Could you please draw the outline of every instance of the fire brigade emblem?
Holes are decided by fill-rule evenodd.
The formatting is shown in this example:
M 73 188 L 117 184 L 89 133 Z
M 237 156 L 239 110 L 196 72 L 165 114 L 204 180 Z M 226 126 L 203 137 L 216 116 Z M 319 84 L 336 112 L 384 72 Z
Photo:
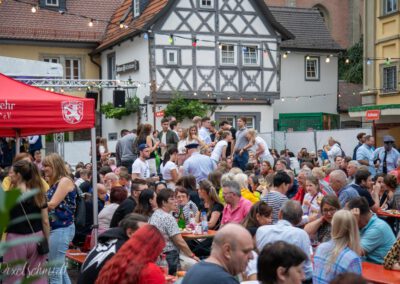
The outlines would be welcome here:
M 62 110 L 63 118 L 67 123 L 72 124 L 76 124 L 80 122 L 82 120 L 83 116 L 83 102 L 75 101 L 65 101 L 61 103 L 62 106 Z

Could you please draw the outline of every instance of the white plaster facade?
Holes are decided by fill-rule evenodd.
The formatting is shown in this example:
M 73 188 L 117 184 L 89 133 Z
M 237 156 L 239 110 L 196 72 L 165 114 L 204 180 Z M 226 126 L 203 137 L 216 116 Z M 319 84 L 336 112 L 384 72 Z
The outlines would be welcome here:
M 273 105 L 274 119 L 278 119 L 280 113 L 300 113 L 323 112 L 337 115 L 338 74 L 338 61 L 337 57 L 331 57 L 329 63 L 324 62 L 328 53 L 321 54 L 312 53 L 313 58 L 315 56 L 319 57 L 319 80 L 305 80 L 305 64 L 307 53 L 290 53 L 287 58 L 281 60 L 281 70 L 280 91 L 281 99 L 275 101 Z

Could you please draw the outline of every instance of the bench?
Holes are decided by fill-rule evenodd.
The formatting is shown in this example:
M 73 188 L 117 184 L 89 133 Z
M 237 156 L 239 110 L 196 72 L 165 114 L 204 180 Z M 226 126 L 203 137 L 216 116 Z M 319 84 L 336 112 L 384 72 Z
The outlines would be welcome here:
M 66 258 L 80 265 L 84 263 L 85 259 L 86 259 L 87 253 L 81 251 L 76 249 L 68 249 L 66 253 Z

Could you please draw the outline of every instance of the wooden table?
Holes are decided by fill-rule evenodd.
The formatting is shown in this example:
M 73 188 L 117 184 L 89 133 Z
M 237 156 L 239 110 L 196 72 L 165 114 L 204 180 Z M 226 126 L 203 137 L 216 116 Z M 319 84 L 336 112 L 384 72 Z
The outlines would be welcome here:
M 399 233 L 400 229 L 400 214 L 394 214 L 387 211 L 386 211 L 381 210 L 377 212 L 377 215 L 380 217 L 386 217 L 395 218 L 394 221 L 394 230 L 396 236 Z
M 79 264 L 83 264 L 86 258 L 87 254 L 87 253 L 81 251 L 76 249 L 69 249 L 68 251 L 67 249 L 66 256 L 67 258 Z
M 186 233 L 182 233 L 182 237 L 186 240 L 191 240 L 202 239 L 213 238 L 217 232 L 216 230 L 208 230 L 208 233 L 206 234 L 200 234 Z
M 371 283 L 388 284 L 399 284 L 400 282 L 400 271 L 398 271 L 388 270 L 384 269 L 383 265 L 380 265 L 367 262 L 363 262 L 362 265 L 362 276 L 367 280 L 373 282 Z

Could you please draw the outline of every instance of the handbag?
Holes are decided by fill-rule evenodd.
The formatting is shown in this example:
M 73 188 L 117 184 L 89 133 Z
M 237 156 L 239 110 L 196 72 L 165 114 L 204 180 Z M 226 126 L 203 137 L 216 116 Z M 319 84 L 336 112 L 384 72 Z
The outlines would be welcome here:
M 39 255 L 45 255 L 49 253 L 49 245 L 47 240 L 46 237 L 44 237 L 36 244 L 37 246 L 37 251 Z M 28 223 L 33 234 L 34 233 L 35 233 L 27 215 L 22 203 L 20 203 L 22 209 Z

